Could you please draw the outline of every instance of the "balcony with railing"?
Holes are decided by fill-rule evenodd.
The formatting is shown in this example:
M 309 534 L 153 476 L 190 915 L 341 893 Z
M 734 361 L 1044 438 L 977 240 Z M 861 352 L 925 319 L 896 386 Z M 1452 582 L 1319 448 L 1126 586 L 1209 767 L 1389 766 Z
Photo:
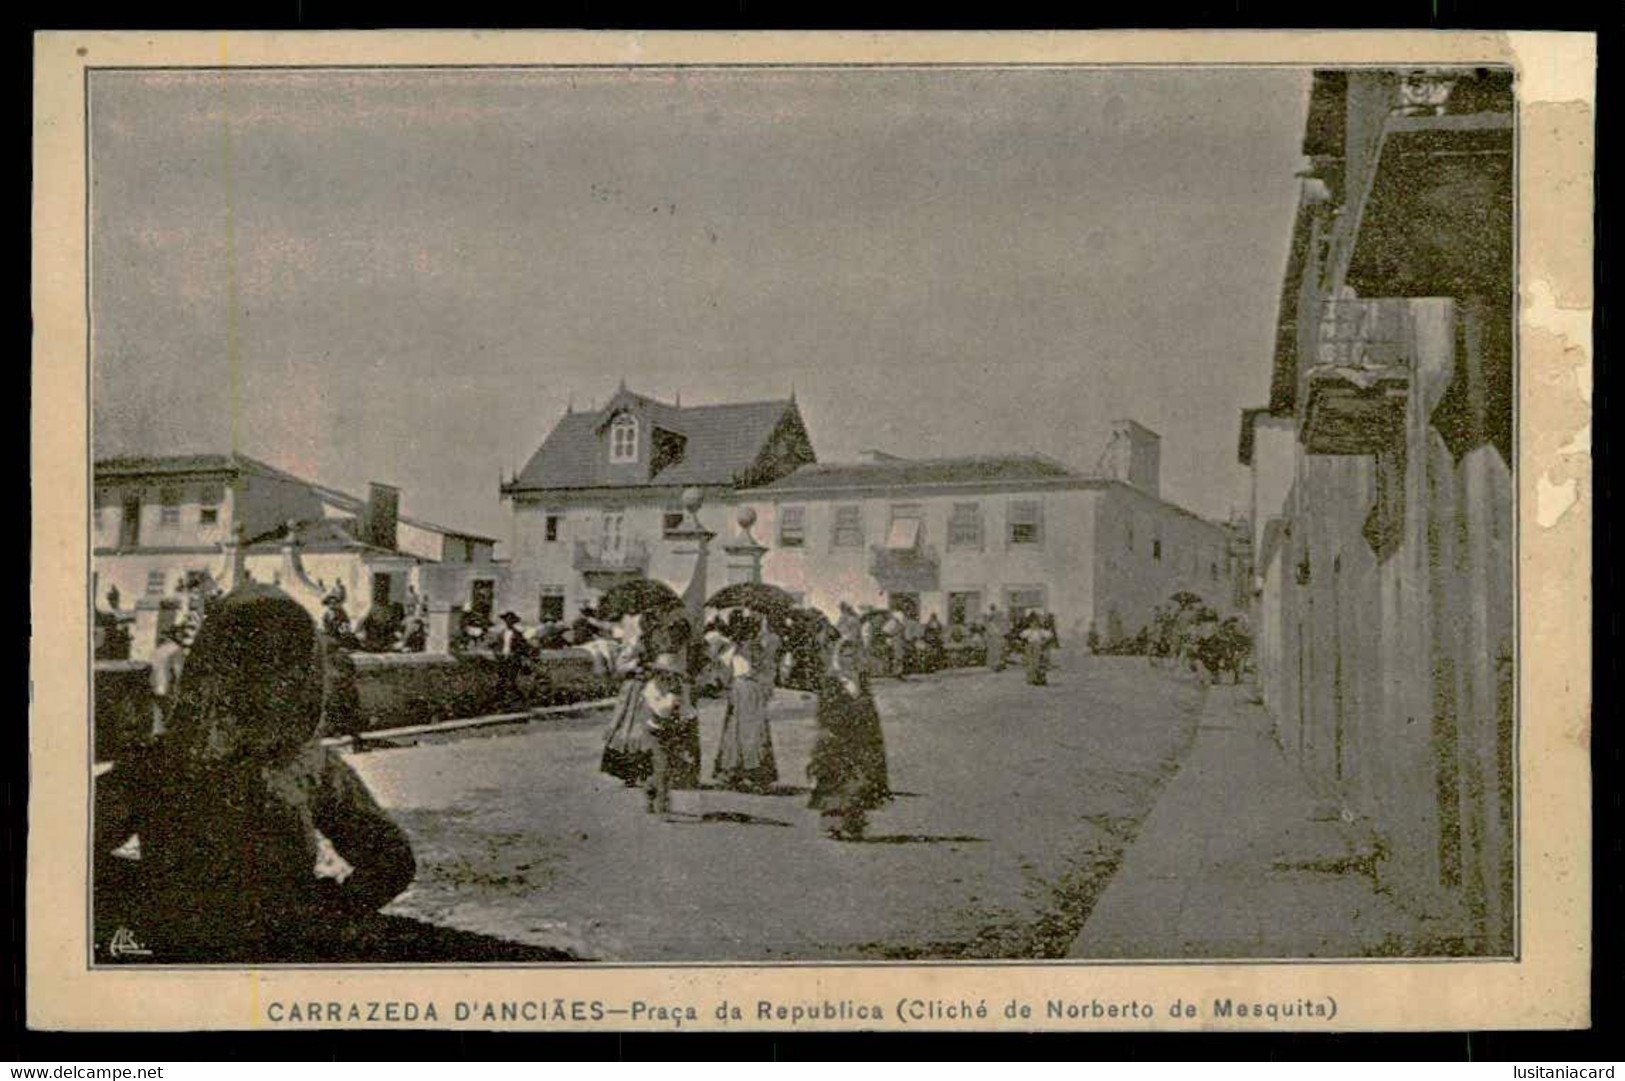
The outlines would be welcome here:
M 1408 310 L 1404 300 L 1339 298 L 1322 301 L 1301 371 L 1298 400 L 1301 404 L 1300 434 L 1308 453 L 1341 455 L 1374 454 L 1393 443 L 1399 433 L 1411 381 Z
M 615 544 L 606 544 L 601 541 L 575 541 L 572 563 L 573 569 L 584 574 L 645 574 L 649 568 L 650 552 L 648 544 L 640 539 L 627 539 Z
M 1314 164 L 1308 175 L 1327 194 L 1314 259 L 1318 287 L 1329 293 L 1349 284 L 1360 293 L 1395 297 L 1447 296 L 1510 289 L 1513 101 L 1510 70 L 1420 69 L 1406 73 L 1360 72 L 1321 88 L 1320 113 L 1328 117 L 1310 156 Z
M 882 590 L 888 592 L 930 592 L 939 589 L 940 571 L 940 558 L 935 546 L 921 544 L 905 548 L 876 545 L 871 547 L 869 566 L 870 573 Z

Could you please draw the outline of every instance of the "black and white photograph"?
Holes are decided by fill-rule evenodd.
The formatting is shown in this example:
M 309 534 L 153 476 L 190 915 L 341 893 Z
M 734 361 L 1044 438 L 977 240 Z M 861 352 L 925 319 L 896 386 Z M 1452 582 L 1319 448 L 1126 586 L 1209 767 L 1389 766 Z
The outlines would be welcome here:
M 61 244 L 36 248 L 38 376 L 65 388 L 34 452 L 36 672 L 31 729 L 30 956 L 60 980 L 35 996 L 67 1018 L 69 987 L 129 1019 L 134 989 L 176 987 L 190 1006 L 145 1005 L 161 1028 L 354 1024 L 361 998 L 397 999 L 407 1025 L 520 1024 L 559 994 L 558 1026 L 1036 1028 L 1201 1026 L 1406 1027 L 1430 1017 L 1547 1026 L 1585 1017 L 1589 708 L 1590 299 L 1569 264 L 1579 217 L 1551 200 L 1590 192 L 1584 112 L 1552 112 L 1571 76 L 1588 110 L 1591 45 L 1366 34 L 1363 45 L 1120 38 L 1112 62 L 1090 35 L 926 51 L 921 38 L 540 35 L 68 36 L 47 43 L 35 222 L 58 221 Z M 1585 63 L 1531 63 L 1535 44 Z
M 1510 68 L 699 68 L 91 70 L 88 81 L 94 678 L 92 940 L 95 965 L 387 962 L 731 962 L 1503 957 L 1515 956 L 1514 76 Z

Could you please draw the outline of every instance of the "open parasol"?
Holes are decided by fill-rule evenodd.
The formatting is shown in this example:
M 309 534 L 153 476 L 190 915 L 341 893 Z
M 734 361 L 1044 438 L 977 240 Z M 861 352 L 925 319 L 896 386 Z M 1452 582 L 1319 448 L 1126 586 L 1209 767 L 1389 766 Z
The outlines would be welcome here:
M 808 642 L 816 642 L 825 636 L 833 637 L 836 633 L 836 628 L 824 614 L 816 609 L 808 607 L 797 607 L 787 612 L 784 618 L 784 622 L 793 638 Z
M 892 618 L 895 613 L 888 609 L 874 609 L 860 614 L 860 623 L 866 627 L 873 626 L 877 628 L 883 625 Z
M 748 608 L 758 613 L 766 615 L 776 621 L 782 620 L 799 607 L 794 597 L 783 589 L 766 583 L 744 582 L 726 586 L 711 596 L 706 602 L 706 608 L 723 609 Z
M 683 602 L 676 592 L 662 582 L 646 578 L 638 578 L 614 586 L 603 595 L 598 606 L 600 618 L 612 621 L 621 619 L 630 614 L 658 614 L 683 607 Z

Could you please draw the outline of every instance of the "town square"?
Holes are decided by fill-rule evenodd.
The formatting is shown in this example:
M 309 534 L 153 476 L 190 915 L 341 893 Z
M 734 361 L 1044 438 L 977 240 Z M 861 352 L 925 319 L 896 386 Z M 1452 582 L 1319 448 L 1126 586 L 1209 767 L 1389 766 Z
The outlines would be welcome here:
M 93 458 L 85 517 L 91 631 L 92 964 L 743 964 L 1511 957 L 1518 927 L 1512 71 L 1503 67 L 963 68 L 520 68 L 102 71 L 89 78 Z

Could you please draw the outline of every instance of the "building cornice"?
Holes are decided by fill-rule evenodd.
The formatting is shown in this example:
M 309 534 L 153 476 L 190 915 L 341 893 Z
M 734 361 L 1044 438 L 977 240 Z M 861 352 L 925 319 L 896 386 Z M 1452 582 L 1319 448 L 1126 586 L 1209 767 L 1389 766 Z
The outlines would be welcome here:
M 98 557 L 119 556 L 184 555 L 218 554 L 223 550 L 221 545 L 217 544 L 161 546 L 116 547 L 97 547 L 93 549 L 93 554 Z

